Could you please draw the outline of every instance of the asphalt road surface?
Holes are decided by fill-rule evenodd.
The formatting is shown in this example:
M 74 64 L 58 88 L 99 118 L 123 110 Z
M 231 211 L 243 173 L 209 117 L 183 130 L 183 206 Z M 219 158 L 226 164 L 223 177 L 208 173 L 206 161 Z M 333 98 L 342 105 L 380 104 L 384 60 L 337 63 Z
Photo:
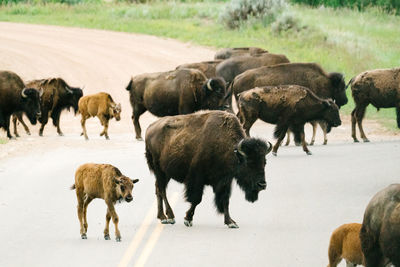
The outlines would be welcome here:
M 149 173 L 144 156 L 144 142 L 135 141 L 130 117 L 131 109 L 125 88 L 131 75 L 149 72 L 169 70 L 180 64 L 212 59 L 214 51 L 172 40 L 145 36 L 94 30 L 8 23 L 0 23 L 0 69 L 14 70 L 26 80 L 60 75 L 73 86 L 85 85 L 85 94 L 101 91 L 109 92 L 117 102 L 122 102 L 123 113 L 121 122 L 110 121 L 110 142 L 99 136 L 101 128 L 97 119 L 89 120 L 87 125 L 90 140 L 86 142 L 79 135 L 81 131 L 78 118 L 69 113 L 62 113 L 61 124 L 65 137 L 58 137 L 50 121 L 42 138 L 37 136 L 38 126 L 31 127 L 32 136 L 25 135 L 20 127 L 21 138 L 0 146 L 0 237 L 0 266 L 222 266 L 326 266 L 328 244 L 331 232 L 342 223 L 361 222 L 365 207 L 375 193 L 390 184 L 399 182 L 400 138 L 385 132 L 370 120 L 365 128 L 372 143 L 351 144 L 348 116 L 344 117 L 342 126 L 333 130 L 329 137 L 329 146 L 316 145 L 310 148 L 314 155 L 306 156 L 299 146 L 280 147 L 278 157 L 268 156 L 267 175 L 267 190 L 260 193 L 260 200 L 253 204 L 246 202 L 243 194 L 235 184 L 230 203 L 231 216 L 239 224 L 240 229 L 228 229 L 223 223 L 223 216 L 215 212 L 212 189 L 207 188 L 202 202 L 196 210 L 193 228 L 184 227 L 183 218 L 189 206 L 183 199 L 183 186 L 174 182 L 169 183 L 168 194 L 177 219 L 176 225 L 161 225 L 156 219 L 154 185 L 154 176 Z M 116 209 L 120 219 L 119 225 L 123 242 L 115 242 L 114 227 L 110 225 L 111 241 L 104 241 L 103 236 L 106 208 L 103 200 L 94 200 L 88 208 L 88 240 L 81 240 L 76 210 L 76 194 L 68 188 L 74 183 L 74 174 L 79 165 L 88 162 L 115 164 L 126 176 L 140 179 L 133 192 L 134 202 L 117 204 Z M 272 127 L 258 121 L 250 133 L 271 141 Z M 144 134 L 147 125 L 157 119 L 147 113 L 140 118 Z M 317 144 L 323 140 L 318 132 Z M 0 137 L 6 134 L 0 130 Z

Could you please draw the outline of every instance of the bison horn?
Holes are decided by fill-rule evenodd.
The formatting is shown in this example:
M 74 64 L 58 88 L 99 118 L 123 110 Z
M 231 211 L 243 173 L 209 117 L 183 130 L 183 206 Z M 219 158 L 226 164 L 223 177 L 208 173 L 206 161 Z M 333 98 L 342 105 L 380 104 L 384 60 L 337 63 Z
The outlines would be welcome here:
M 244 139 L 243 139 L 239 142 L 237 150 L 239 154 L 246 158 L 247 157 L 246 153 L 242 150 L 242 144 Z
M 66 91 L 70 94 L 73 94 L 73 91 L 72 90 L 67 87 L 69 86 L 65 86 Z
M 42 96 L 44 92 L 43 88 L 40 88 L 39 93 L 40 98 Z
M 271 143 L 269 142 L 268 141 L 268 146 L 266 154 L 267 154 L 271 151 L 273 147 Z
M 21 95 L 23 98 L 27 98 L 28 97 L 25 93 L 25 92 L 27 89 L 28 88 L 24 88 L 21 93 Z
M 209 79 L 207 83 L 207 87 L 210 91 L 214 91 L 213 90 L 211 86 L 211 83 L 212 79 Z

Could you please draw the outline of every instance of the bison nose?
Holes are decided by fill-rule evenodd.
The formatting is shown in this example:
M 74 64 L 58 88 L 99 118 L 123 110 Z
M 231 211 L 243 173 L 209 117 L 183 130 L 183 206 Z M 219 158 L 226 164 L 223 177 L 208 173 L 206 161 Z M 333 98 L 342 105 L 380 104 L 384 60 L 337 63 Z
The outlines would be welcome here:
M 267 185 L 266 182 L 258 182 L 257 184 L 260 190 L 265 190 Z
M 133 199 L 134 198 L 130 195 L 129 195 L 124 199 L 128 202 L 131 202 Z

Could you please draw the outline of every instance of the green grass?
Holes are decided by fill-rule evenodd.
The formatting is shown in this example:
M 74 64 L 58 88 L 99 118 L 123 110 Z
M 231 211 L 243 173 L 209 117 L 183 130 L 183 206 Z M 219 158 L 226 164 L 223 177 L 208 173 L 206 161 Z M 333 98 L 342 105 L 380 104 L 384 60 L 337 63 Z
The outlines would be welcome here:
M 2 144 L 6 144 L 7 142 L 7 140 L 2 138 L 0 138 L 0 146 Z
M 219 20 L 219 15 L 224 11 L 225 3 L 221 2 L 192 2 L 184 3 L 170 2 L 134 5 L 123 3 L 86 3 L 74 5 L 58 4 L 35 5 L 23 4 L 8 5 L 0 7 L 0 21 L 7 21 L 70 26 L 101 29 L 148 34 L 172 38 L 212 47 L 257 46 L 265 48 L 274 53 L 281 53 L 287 55 L 292 62 L 318 62 L 328 71 L 336 71 L 344 73 L 347 81 L 357 74 L 368 69 L 400 67 L 400 17 L 383 13 L 372 9 L 362 13 L 355 10 L 322 8 L 316 9 L 300 6 L 292 6 L 288 12 L 294 14 L 307 28 L 300 33 L 292 32 L 281 35 L 274 34 L 270 29 L 263 26 L 261 22 L 245 24 L 238 30 L 227 30 Z M 381 119 L 388 128 L 396 129 L 394 109 L 382 109 L 378 114 L 371 106 L 367 112 L 367 117 Z M 355 105 L 348 91 L 350 103 L 343 108 L 344 113 L 349 114 Z

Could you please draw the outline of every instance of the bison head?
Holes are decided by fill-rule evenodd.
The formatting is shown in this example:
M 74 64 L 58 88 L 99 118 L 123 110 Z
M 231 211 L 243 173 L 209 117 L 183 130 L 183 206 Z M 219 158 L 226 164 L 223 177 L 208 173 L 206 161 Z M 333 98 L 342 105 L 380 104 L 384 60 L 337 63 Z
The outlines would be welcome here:
M 120 103 L 118 104 L 112 103 L 110 108 L 109 113 L 112 117 L 116 117 L 115 118 L 118 122 L 121 118 L 120 116 L 122 109 L 121 110 L 121 105 Z
M 134 183 L 138 182 L 140 180 L 136 179 L 132 180 L 125 176 L 121 176 L 121 177 L 114 178 L 114 179 L 116 186 L 116 191 L 117 197 L 119 201 L 125 200 L 125 201 L 129 202 L 133 200 L 132 194 L 133 186 L 134 188 Z
M 219 78 L 212 78 L 207 80 L 203 85 L 204 98 L 203 99 L 201 105 L 201 109 L 208 109 L 213 110 L 222 109 L 224 105 L 226 84 L 224 80 L 224 79 L 217 77 Z
M 329 74 L 329 79 L 330 79 L 333 91 L 333 100 L 334 98 L 336 104 L 340 107 L 344 105 L 348 102 L 348 99 L 346 95 L 346 85 L 344 80 L 344 76 L 340 73 L 333 72 Z
M 259 139 L 253 138 L 245 138 L 240 141 L 237 146 L 235 150 L 236 157 L 238 158 L 238 166 L 237 173 L 235 177 L 239 186 L 245 193 L 245 197 L 247 201 L 253 202 L 258 199 L 258 193 L 262 190 L 266 189 L 267 183 L 266 185 L 265 175 L 266 155 L 270 152 L 272 148 L 271 144 Z
M 37 118 L 39 118 L 41 114 L 40 107 L 40 97 L 42 92 L 32 88 L 24 88 L 21 93 L 21 96 L 23 109 L 28 118 L 33 125 L 35 125 L 37 121 Z
M 77 113 L 78 109 L 78 105 L 79 99 L 83 96 L 83 92 L 81 88 L 77 87 L 72 87 L 67 84 L 62 78 L 51 79 L 50 84 L 55 84 L 52 86 L 56 87 L 59 93 L 60 97 L 60 101 L 64 107 L 70 108 L 71 106 L 74 110 L 75 114 Z
M 325 108 L 323 112 L 323 119 L 327 122 L 328 126 L 328 133 L 330 132 L 331 128 L 332 127 L 336 127 L 341 125 L 341 121 L 339 113 L 339 107 L 330 99 L 322 101 L 325 107 Z

